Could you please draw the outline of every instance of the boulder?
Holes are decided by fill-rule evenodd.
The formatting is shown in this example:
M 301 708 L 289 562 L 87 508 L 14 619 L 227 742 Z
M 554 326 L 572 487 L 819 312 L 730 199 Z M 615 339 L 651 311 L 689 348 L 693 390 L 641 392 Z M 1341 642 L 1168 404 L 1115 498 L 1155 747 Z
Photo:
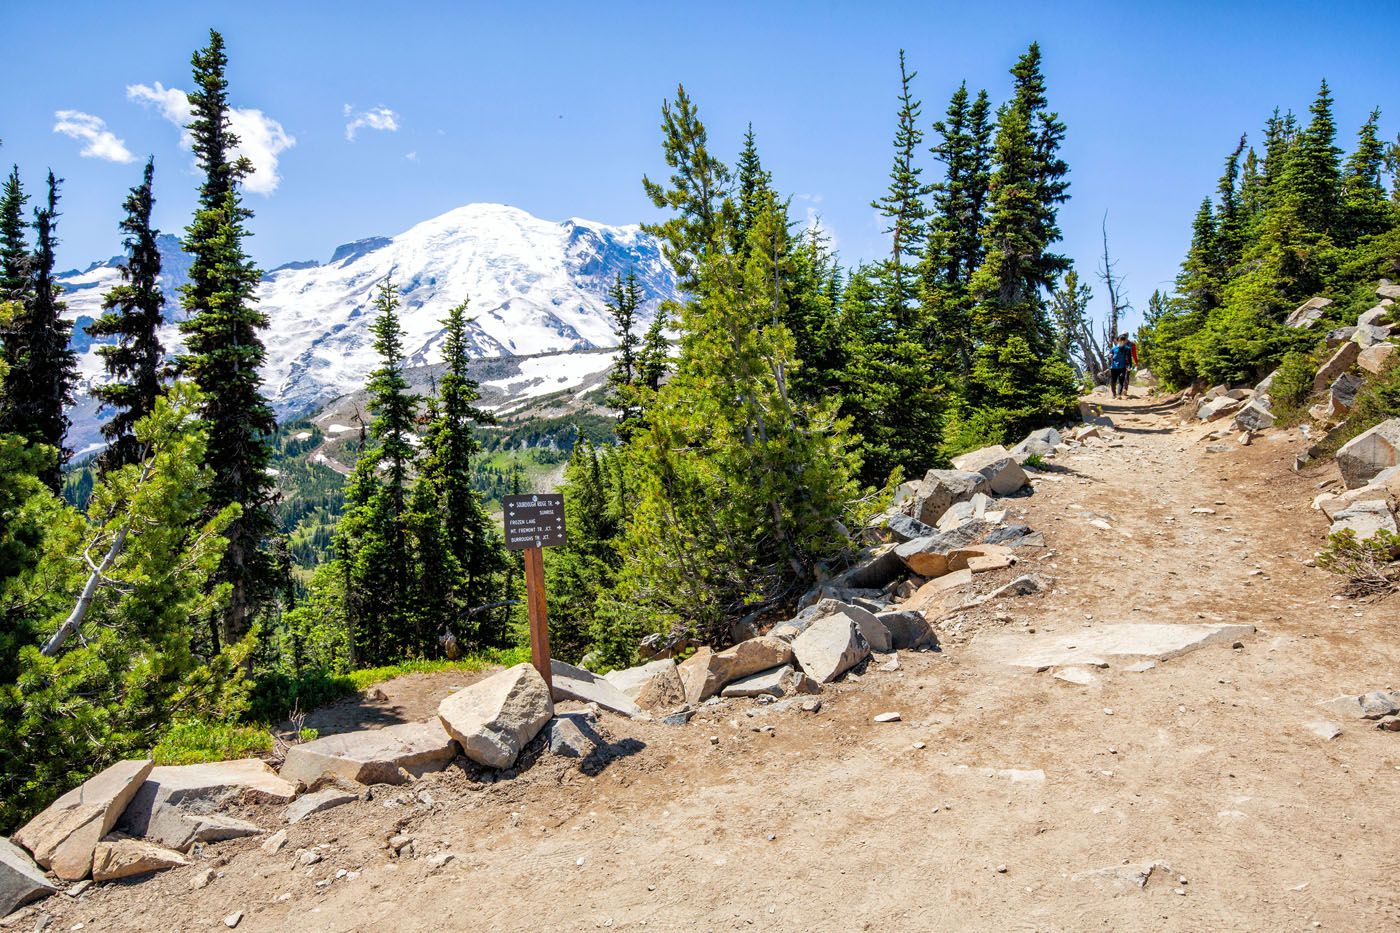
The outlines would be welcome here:
M 918 494 L 921 486 L 920 482 L 916 480 L 911 480 L 900 484 L 896 489 L 891 503 L 891 507 L 900 509 L 904 506 L 906 502 L 912 502 L 913 498 Z
M 1350 373 L 1342 373 L 1328 389 L 1327 394 L 1315 405 L 1308 410 L 1319 421 L 1342 421 L 1354 404 L 1356 395 L 1363 383 L 1359 377 Z
M 1018 523 L 996 528 L 984 537 L 983 544 L 1004 544 L 1011 547 L 1016 547 L 1018 541 L 1031 533 L 1030 526 Z
M 565 757 L 583 758 L 593 753 L 596 748 L 603 744 L 603 740 L 594 728 L 590 717 L 581 713 L 563 713 L 551 720 L 547 730 L 548 746 L 551 753 Z
M 1322 317 L 1326 308 L 1333 304 L 1333 300 L 1322 297 L 1314 297 L 1301 305 L 1285 319 L 1285 327 L 1302 328 L 1310 327 Z
M 855 619 L 862 629 L 862 633 L 873 646 L 887 645 L 889 641 L 889 634 L 878 621 L 873 609 L 853 603 L 829 597 L 822 599 L 801 611 L 793 618 L 777 624 L 768 632 L 769 636 L 781 638 L 789 643 L 814 622 L 827 616 L 844 613 Z M 875 650 L 890 650 L 877 646 Z
M 1340 718 L 1370 719 L 1375 720 L 1400 712 L 1400 692 L 1381 691 L 1377 690 L 1362 695 L 1342 695 L 1319 704 Z
M 152 771 L 152 762 L 148 760 L 129 760 L 116 763 L 65 794 L 12 835 L 12 841 L 28 850 L 40 866 L 48 869 L 63 880 L 74 881 L 87 877 L 91 873 L 95 848 L 113 828 Z
M 883 523 L 881 537 L 885 540 L 899 543 L 935 533 L 935 529 L 917 519 L 901 513 L 897 513 L 886 518 Z
M 1389 312 L 1389 306 L 1383 304 L 1379 304 L 1360 314 L 1357 320 L 1357 326 L 1377 325 L 1381 325 L 1383 320 Z
M 1273 427 L 1276 421 L 1275 417 L 1264 404 L 1257 400 L 1252 400 L 1246 404 L 1235 414 L 1234 421 L 1236 428 L 1243 431 L 1260 431 Z
M 1400 300 L 1400 284 L 1396 284 L 1387 282 L 1384 282 L 1377 287 L 1376 293 L 1383 299 Z
M 1020 466 L 1002 445 L 994 445 L 961 455 L 951 460 L 955 469 L 982 474 L 986 479 L 989 487 L 988 491 L 997 495 L 1007 495 L 1017 492 L 1028 483 L 1026 475 Z
M 1255 386 L 1255 392 L 1256 398 L 1268 395 L 1273 381 L 1278 376 L 1278 371 L 1276 368 Z
M 1356 333 L 1357 329 L 1355 326 L 1347 326 L 1336 328 L 1328 332 L 1326 336 L 1326 346 L 1330 349 L 1338 347 L 1344 343 L 1352 340 Z
M 931 469 L 925 475 L 914 501 L 913 517 L 926 525 L 935 525 L 953 503 L 967 501 L 978 492 L 984 492 L 989 488 L 987 478 L 980 473 L 960 470 Z
M 7 915 L 23 905 L 54 893 L 56 889 L 26 852 L 6 839 L 0 836 L 0 917 Z
M 643 718 L 647 715 L 635 701 L 606 679 L 587 670 L 556 660 L 551 660 L 551 671 L 554 701 L 569 700 L 595 704 L 604 709 L 634 718 Z
M 900 577 L 904 571 L 903 563 L 895 553 L 895 545 L 888 545 L 861 552 L 855 564 L 832 579 L 827 585 L 837 589 L 881 589 Z
M 1381 343 L 1362 349 L 1357 359 L 1357 365 L 1368 372 L 1375 374 L 1382 370 L 1397 348 L 1396 344 L 1386 343 Z
M 1016 559 L 1011 550 L 1003 545 L 991 544 L 976 544 L 954 550 L 948 554 L 948 566 L 950 571 L 969 569 L 976 573 L 1011 565 Z
M 325 774 L 362 784 L 400 784 L 409 778 L 444 769 L 455 755 L 455 744 L 438 719 L 422 723 L 407 723 L 328 736 L 292 746 L 288 750 L 279 775 L 288 781 L 299 781 L 309 787 Z
M 1225 397 L 1244 402 L 1252 398 L 1254 394 L 1254 390 L 1250 388 L 1239 387 L 1230 389 L 1224 393 Z
M 1154 387 L 1158 385 L 1158 380 L 1155 375 L 1147 367 L 1140 367 L 1133 376 L 1133 382 L 1138 385 L 1146 387 Z
M 553 716 L 554 709 L 549 690 L 540 674 L 530 664 L 522 663 L 484 679 L 444 699 L 439 705 L 438 714 L 446 730 L 461 745 L 465 756 L 478 763 L 492 768 L 507 768 L 514 762 L 522 748 L 534 738 Z
M 287 824 L 294 824 L 314 814 L 358 800 L 360 795 L 335 787 L 329 787 L 302 796 L 288 806 L 285 814 Z
M 1400 464 L 1400 418 L 1393 418 L 1378 424 L 1354 438 L 1339 449 L 1335 457 L 1346 485 L 1351 489 L 1365 485 L 1383 470 Z
M 814 680 L 795 668 L 792 664 L 785 664 L 741 678 L 727 685 L 721 692 L 722 696 L 740 698 L 754 697 L 765 695 L 778 698 L 799 694 L 819 693 L 822 689 Z
M 182 867 L 191 863 L 179 852 L 142 840 L 125 837 L 109 837 L 96 846 L 92 874 L 95 882 L 107 882 Z
M 1222 384 L 1207 389 L 1201 396 L 1202 401 L 1210 401 L 1227 395 L 1229 391 L 1228 385 Z
M 288 803 L 296 797 L 297 784 L 279 776 L 262 760 L 252 758 L 221 762 L 153 768 L 116 826 L 124 833 L 176 849 L 183 849 L 195 840 L 205 818 L 235 803 Z
M 1352 531 L 1358 540 L 1367 540 L 1382 530 L 1393 534 L 1397 534 L 1397 524 L 1386 499 L 1360 500 L 1333 514 L 1333 521 L 1328 533 L 1333 534 L 1346 530 Z
M 946 595 L 961 587 L 973 583 L 973 573 L 969 568 L 946 574 L 923 585 L 904 605 L 906 609 L 924 614 L 940 607 Z
M 792 652 L 804 672 L 819 683 L 829 683 L 870 655 L 870 647 L 861 634 L 857 622 L 843 613 L 817 620 L 797 637 L 792 644 Z
M 1314 384 L 1314 391 L 1321 391 L 1332 383 L 1355 363 L 1361 348 L 1356 342 L 1348 342 L 1340 347 L 1320 366 L 1315 375 Z
M 1199 420 L 1210 422 L 1222 419 L 1242 406 L 1241 401 L 1224 395 L 1220 395 L 1202 404 L 1197 411 L 1197 416 Z
M 1390 325 L 1363 325 L 1357 327 L 1351 338 L 1353 342 L 1363 349 L 1382 344 L 1388 340 L 1393 330 Z
M 970 544 L 981 538 L 992 529 L 988 524 L 980 521 L 971 521 L 953 530 L 929 537 L 916 539 L 899 546 L 895 551 L 910 571 L 927 579 L 938 577 L 949 572 L 947 556 L 952 551 Z
M 937 647 L 938 643 L 937 637 L 932 628 L 921 612 L 909 609 L 879 613 L 876 617 L 887 631 L 893 648 L 912 650 Z
M 673 659 L 663 659 L 636 667 L 611 672 L 604 677 L 644 710 L 666 709 L 681 706 L 685 701 L 685 695 L 676 664 Z
M 1063 443 L 1063 438 L 1057 430 L 1048 427 L 1033 431 L 1009 452 L 1018 464 L 1023 464 L 1030 456 L 1049 457 L 1054 455 L 1058 446 Z
M 960 527 L 964 524 L 973 520 L 977 517 L 977 505 L 970 501 L 955 503 L 947 509 L 939 520 L 936 529 L 938 533 L 946 532 Z
M 752 674 L 788 663 L 793 658 L 794 648 L 785 640 L 770 635 L 747 640 L 717 653 L 703 647 L 680 665 L 679 673 L 686 695 L 687 702 L 694 705 L 720 692 L 725 685 Z

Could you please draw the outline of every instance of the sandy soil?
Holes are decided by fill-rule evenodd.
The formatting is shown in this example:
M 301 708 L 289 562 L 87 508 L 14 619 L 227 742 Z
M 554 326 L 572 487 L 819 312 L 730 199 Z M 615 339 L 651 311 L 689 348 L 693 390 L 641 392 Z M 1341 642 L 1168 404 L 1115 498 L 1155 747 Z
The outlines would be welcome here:
M 1360 604 L 1336 598 L 1337 580 L 1304 564 L 1321 543 L 1326 521 L 1308 503 L 1327 474 L 1296 476 L 1288 467 L 1304 442 L 1294 433 L 1216 452 L 1165 405 L 1141 399 L 1105 405 L 1122 430 L 1114 442 L 1059 457 L 1060 471 L 1013 507 L 1047 538 L 1047 548 L 1020 565 L 1055 580 L 1049 593 L 998 602 L 944 619 L 942 653 L 902 653 L 897 672 L 870 666 L 857 680 L 828 689 L 820 712 L 772 711 L 741 700 L 706 709 L 684 728 L 604 717 L 608 747 L 581 764 L 531 752 L 511 778 L 492 782 L 459 767 L 403 788 L 375 787 L 373 796 L 290 827 L 288 849 L 269 857 L 248 839 L 208 847 L 195 867 L 46 902 L 52 930 L 214 930 L 238 910 L 241 930 L 732 930 L 1392 930 L 1400 928 L 1400 827 L 1392 808 L 1400 780 L 1400 736 L 1352 722 L 1330 743 L 1306 730 L 1322 698 L 1397 685 L 1396 601 Z M 1218 620 L 1256 625 L 1239 649 L 1217 645 L 1134 674 L 1115 664 L 1087 687 L 1003 666 L 978 648 L 980 632 L 1077 632 L 1120 620 L 1183 623 Z M 459 677 L 391 685 L 373 711 L 323 714 L 321 726 L 423 716 Z M 383 841 L 397 831 L 414 836 L 416 857 L 390 858 Z M 308 868 L 296 864 L 296 849 L 319 846 L 325 860 Z M 219 873 L 207 888 L 190 890 L 197 868 L 213 865 Z M 903 721 L 877 726 L 871 717 L 893 709 Z M 1142 888 L 1133 874 L 1158 862 Z

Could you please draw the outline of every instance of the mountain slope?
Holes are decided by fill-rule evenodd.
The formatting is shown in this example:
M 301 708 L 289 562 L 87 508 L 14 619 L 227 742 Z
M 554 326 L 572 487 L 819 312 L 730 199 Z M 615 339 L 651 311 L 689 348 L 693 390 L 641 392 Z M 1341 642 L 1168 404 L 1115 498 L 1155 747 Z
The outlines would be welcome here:
M 267 273 L 257 295 L 261 309 L 267 314 L 265 390 L 281 416 L 303 413 L 360 387 L 376 363 L 370 331 L 373 288 L 390 273 L 403 293 L 401 315 L 409 366 L 418 366 L 440 360 L 441 320 L 455 303 L 471 298 L 469 338 L 475 357 L 503 357 L 609 347 L 615 342 L 605 304 L 606 289 L 617 274 L 636 273 L 645 297 L 643 320 L 649 320 L 659 302 L 677 295 L 675 275 L 662 257 L 656 240 L 634 226 L 611 226 L 575 218 L 553 223 L 505 205 L 473 204 L 450 211 L 392 237 L 373 237 L 340 246 L 327 262 L 291 262 Z M 81 326 L 100 314 L 101 295 L 119 278 L 115 259 L 61 275 L 69 317 Z M 189 266 L 174 237 L 161 237 L 168 308 L 162 339 L 169 351 L 179 350 L 177 290 Z M 89 396 L 75 406 L 69 445 L 79 451 L 97 442 L 97 412 Z M 81 355 L 84 390 L 100 377 L 101 367 L 91 339 L 77 329 L 73 340 Z

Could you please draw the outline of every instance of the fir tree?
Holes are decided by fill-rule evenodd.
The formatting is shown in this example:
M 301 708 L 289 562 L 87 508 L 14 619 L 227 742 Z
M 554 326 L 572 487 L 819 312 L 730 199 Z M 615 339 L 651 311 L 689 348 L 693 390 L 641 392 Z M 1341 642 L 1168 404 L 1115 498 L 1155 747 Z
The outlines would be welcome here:
M 551 550 L 546 565 L 547 586 L 551 597 L 550 613 L 551 647 L 558 657 L 576 664 L 590 647 L 601 621 L 600 602 L 612 587 L 620 560 L 615 547 L 620 525 L 616 490 L 609 487 L 618 474 L 608 469 L 606 462 L 617 455 L 600 451 L 583 438 L 574 446 L 560 489 L 565 498 L 565 510 L 568 533 L 565 545 Z
M 607 404 L 618 412 L 617 435 L 625 443 L 639 427 L 643 411 L 639 351 L 642 339 L 636 330 L 637 317 L 641 302 L 641 290 L 634 274 L 630 270 L 626 278 L 618 274 L 608 293 L 606 307 L 613 320 L 613 328 L 617 343 L 617 357 L 607 377 L 608 391 Z
M 92 393 L 115 413 L 101 429 L 109 444 L 99 461 L 104 471 L 140 460 L 141 452 L 134 434 L 134 425 L 153 410 L 161 385 L 162 347 L 157 334 L 163 318 L 164 297 L 160 287 L 161 258 L 156 241 L 159 232 L 151 227 L 153 160 L 148 160 L 141 185 L 132 188 L 125 202 L 126 218 L 120 223 L 128 256 L 120 267 L 122 281 L 103 297 L 104 314 L 87 329 L 93 337 L 116 337 L 113 343 L 98 347 L 109 381 L 94 388 Z
M 26 232 L 29 225 L 24 219 L 24 212 L 28 197 L 23 190 L 16 165 L 5 181 L 3 190 L 0 194 L 0 299 L 24 303 L 30 294 L 31 287 L 30 270 L 30 253 Z
M 1218 274 L 1222 277 L 1240 261 L 1247 232 L 1246 225 L 1246 215 L 1239 188 L 1240 160 L 1248 142 L 1242 134 L 1238 143 L 1227 159 L 1225 171 L 1218 183 L 1219 208 L 1216 213 L 1215 258 L 1219 265 Z
M 1380 178 L 1385 165 L 1385 152 L 1376 132 L 1380 114 L 1378 109 L 1373 111 L 1358 132 L 1356 147 L 1347 158 L 1344 166 L 1341 192 L 1343 220 L 1340 240 L 1351 245 L 1363 237 L 1383 232 L 1395 222 L 1396 214 Z
M 1217 225 L 1211 199 L 1205 198 L 1194 217 L 1191 244 L 1176 281 L 1177 291 L 1185 300 L 1192 310 L 1204 312 L 1219 305 L 1221 285 Z
M 271 579 L 263 547 L 275 526 L 272 507 L 276 492 L 267 470 L 275 419 L 261 391 L 260 369 L 266 353 L 258 334 L 268 321 L 255 307 L 255 289 L 262 275 L 243 250 L 251 211 L 242 206 L 238 183 L 252 168 L 246 158 L 231 158 L 239 139 L 230 131 L 224 44 L 220 34 L 211 30 L 209 46 L 192 56 L 195 89 L 188 95 L 193 118 L 187 127 L 204 178 L 199 191 L 198 206 L 181 246 L 191 255 L 188 284 L 182 288 L 181 302 L 188 316 L 180 327 L 187 347 L 180 368 L 204 390 L 204 418 L 209 425 L 205 463 L 214 471 L 210 508 L 216 510 L 235 502 L 242 511 L 227 533 L 229 543 L 216 581 L 230 584 L 230 599 L 211 633 L 215 645 L 237 641 L 247 630 Z
M 72 390 L 77 378 L 77 359 L 69 344 L 72 326 L 64 317 L 60 286 L 54 281 L 58 188 L 60 182 L 50 170 L 47 179 L 47 195 L 43 206 L 34 210 L 36 249 L 29 263 L 31 280 L 29 299 L 11 325 L 6 339 L 8 372 L 3 414 L 0 418 L 0 432 L 18 433 L 36 444 L 44 444 L 60 452 L 57 460 L 40 477 L 55 494 L 61 490 L 61 469 L 71 452 L 62 446 L 69 423 L 64 408 L 72 402 Z
M 752 124 L 748 124 L 738 165 L 737 216 L 735 224 L 732 250 L 737 254 L 745 248 L 748 234 L 756 221 L 763 193 L 772 190 L 771 174 L 763 169 L 757 148 Z
M 652 392 L 659 390 L 663 381 L 671 369 L 670 353 L 671 346 L 665 332 L 669 322 L 669 307 L 664 302 L 658 309 L 645 335 L 638 356 L 638 380 L 641 387 Z
M 889 257 L 880 267 L 881 282 L 889 315 L 902 326 L 910 327 L 916 296 L 916 277 L 912 267 L 919 261 L 928 234 L 927 223 L 928 211 L 926 199 L 933 189 L 921 179 L 922 169 L 914 162 L 924 134 L 919 127 L 922 103 L 913 97 L 911 85 L 918 72 L 907 71 L 904 50 L 898 54 L 901 85 L 890 180 L 886 193 L 871 204 L 888 222 L 884 232 L 892 237 Z
M 1336 128 L 1332 110 L 1333 100 L 1325 79 L 1310 109 L 1311 119 L 1290 150 L 1280 181 L 1282 198 L 1285 207 L 1307 234 L 1331 236 L 1336 233 L 1340 216 L 1340 193 L 1341 189 L 1340 150 L 1335 144 Z
M 423 635 L 410 600 L 410 588 L 416 578 L 411 558 L 408 528 L 409 475 L 415 459 L 413 441 L 417 396 L 409 393 L 404 371 L 402 336 L 397 314 L 399 295 L 387 276 L 381 283 L 375 296 L 374 347 L 381 361 L 366 384 L 370 422 L 366 449 L 361 452 L 346 492 L 346 508 L 337 530 L 335 551 L 344 576 L 345 608 L 354 665 L 380 665 L 411 651 L 424 651 Z

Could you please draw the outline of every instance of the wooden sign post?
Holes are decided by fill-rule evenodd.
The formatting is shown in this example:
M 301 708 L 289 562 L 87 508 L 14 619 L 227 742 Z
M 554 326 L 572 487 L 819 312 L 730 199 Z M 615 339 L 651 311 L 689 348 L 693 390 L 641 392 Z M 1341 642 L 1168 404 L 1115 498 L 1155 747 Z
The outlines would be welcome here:
M 558 494 L 524 494 L 503 497 L 505 541 L 508 550 L 523 550 L 532 662 L 553 694 L 547 618 L 547 606 L 542 553 L 542 547 L 563 545 L 566 541 L 563 496 Z

